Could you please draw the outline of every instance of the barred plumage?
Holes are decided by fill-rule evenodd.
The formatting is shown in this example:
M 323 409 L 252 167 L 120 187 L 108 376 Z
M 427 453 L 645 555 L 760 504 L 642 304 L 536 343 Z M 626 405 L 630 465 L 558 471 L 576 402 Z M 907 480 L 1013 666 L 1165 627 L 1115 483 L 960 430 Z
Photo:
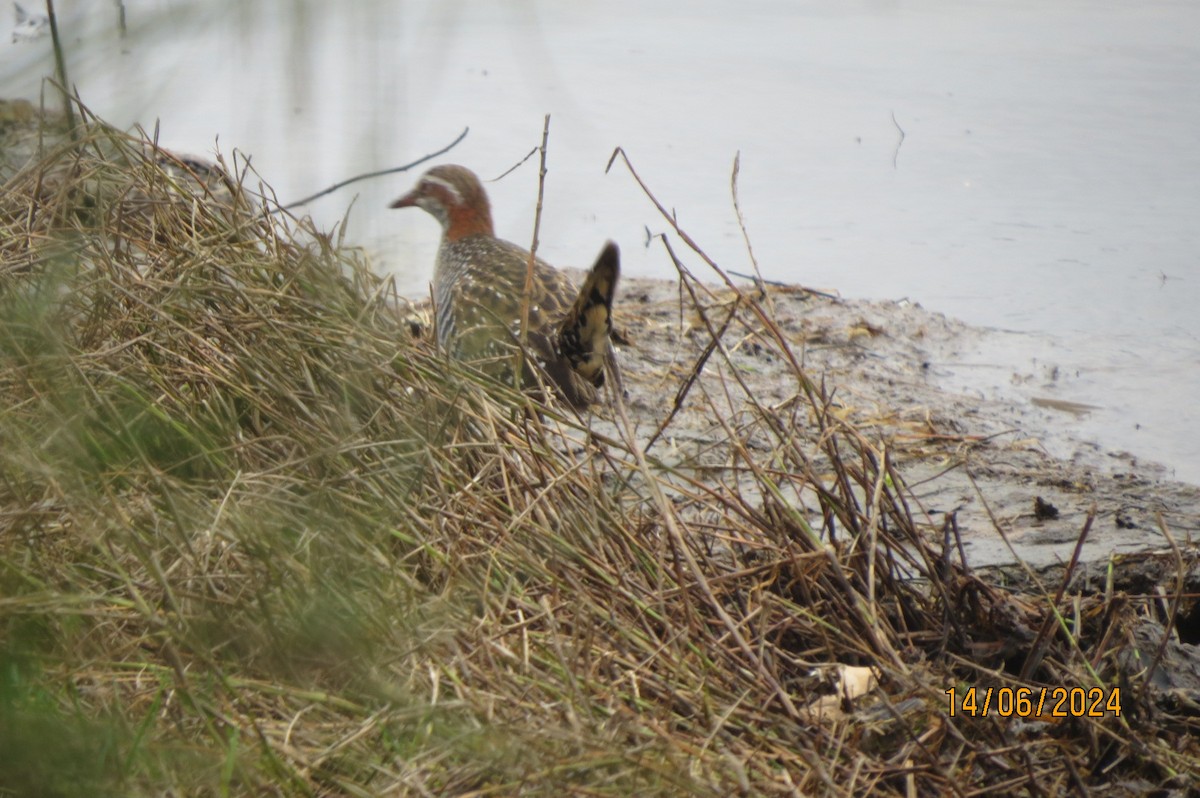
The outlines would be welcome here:
M 455 358 L 475 363 L 496 377 L 511 379 L 516 344 L 520 335 L 521 306 L 530 252 L 495 236 L 488 199 L 477 177 L 462 166 L 442 165 L 428 171 L 413 190 L 392 204 L 391 208 L 419 206 L 438 219 L 444 229 L 434 273 L 433 288 L 439 344 Z M 581 289 L 577 290 L 566 275 L 539 259 L 535 260 L 529 307 L 528 350 L 561 398 L 578 408 L 595 401 L 597 388 L 604 383 L 604 362 L 609 357 L 612 302 L 619 271 L 619 254 L 615 243 L 607 242 Z M 537 384 L 532 372 L 522 375 L 527 388 Z

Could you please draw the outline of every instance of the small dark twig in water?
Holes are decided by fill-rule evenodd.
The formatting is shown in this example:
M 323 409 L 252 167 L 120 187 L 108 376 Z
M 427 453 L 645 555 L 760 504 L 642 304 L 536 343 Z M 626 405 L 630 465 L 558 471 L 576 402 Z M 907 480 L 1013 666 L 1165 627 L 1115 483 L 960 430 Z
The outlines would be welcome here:
M 469 131 L 467 126 L 456 139 L 445 147 L 437 151 L 426 155 L 406 165 L 368 173 L 345 180 L 317 193 L 279 208 L 272 209 L 272 213 L 282 210 L 289 210 L 309 203 L 357 181 L 373 178 L 406 171 L 443 154 L 455 147 L 465 138 Z
M 893 111 L 891 114 L 892 121 L 899 133 L 899 138 L 893 156 L 893 168 L 896 170 L 899 151 L 906 137 L 905 132 L 899 124 Z

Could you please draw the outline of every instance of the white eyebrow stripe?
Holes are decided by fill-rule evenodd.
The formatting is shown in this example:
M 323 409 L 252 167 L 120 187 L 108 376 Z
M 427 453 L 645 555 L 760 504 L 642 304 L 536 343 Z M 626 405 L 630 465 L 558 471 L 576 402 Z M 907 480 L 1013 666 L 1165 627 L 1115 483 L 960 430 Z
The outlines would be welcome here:
M 431 184 L 437 185 L 447 190 L 451 195 L 456 204 L 462 203 L 462 196 L 457 187 L 448 181 L 435 176 L 425 176 L 425 181 Z

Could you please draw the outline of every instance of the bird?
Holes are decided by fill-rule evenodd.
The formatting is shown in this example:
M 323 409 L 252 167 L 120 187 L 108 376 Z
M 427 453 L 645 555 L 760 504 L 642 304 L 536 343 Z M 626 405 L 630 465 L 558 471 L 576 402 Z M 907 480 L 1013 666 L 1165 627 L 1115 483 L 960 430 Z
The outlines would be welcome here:
M 514 358 L 520 339 L 522 310 L 530 251 L 496 236 L 488 197 L 477 175 L 463 166 L 444 164 L 429 169 L 410 192 L 391 203 L 390 208 L 420 207 L 439 221 L 443 231 L 433 275 L 434 318 L 439 346 L 459 361 L 470 362 L 496 378 L 512 382 Z M 528 298 L 527 349 L 558 397 L 578 410 L 596 401 L 605 378 L 605 362 L 611 360 L 612 307 L 619 273 L 619 250 L 615 242 L 607 241 L 579 289 L 564 272 L 539 259 L 534 259 L 531 291 Z M 521 386 L 538 394 L 539 380 L 526 361 Z

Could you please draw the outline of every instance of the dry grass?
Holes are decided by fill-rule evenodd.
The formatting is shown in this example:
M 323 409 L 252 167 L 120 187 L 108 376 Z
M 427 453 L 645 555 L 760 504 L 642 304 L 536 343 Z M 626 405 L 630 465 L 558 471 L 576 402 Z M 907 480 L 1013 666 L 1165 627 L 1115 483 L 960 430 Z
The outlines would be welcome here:
M 772 409 L 741 395 L 744 412 L 726 417 L 728 469 L 708 480 L 666 466 L 627 435 L 595 436 L 573 415 L 527 413 L 525 398 L 445 361 L 409 331 L 400 302 L 357 256 L 261 198 L 235 164 L 231 180 L 200 181 L 142 140 L 112 131 L 86 114 L 78 144 L 61 140 L 6 180 L 0 215 L 0 795 L 832 795 L 1119 794 L 1186 788 L 1199 763 L 1194 712 L 1145 687 L 1145 623 L 1158 606 L 1112 593 L 1014 592 L 980 578 L 960 562 L 949 527 L 943 542 L 915 522 L 887 446 L 835 417 L 752 297 L 737 310 L 793 367 L 797 402 Z M 1028 719 L 949 716 L 947 687 L 1121 686 L 1121 716 Z M 835 664 L 875 667 L 880 686 L 815 714 Z M 726 358 L 721 317 L 712 319 L 712 363 Z M 729 397 L 702 396 L 720 414 Z

